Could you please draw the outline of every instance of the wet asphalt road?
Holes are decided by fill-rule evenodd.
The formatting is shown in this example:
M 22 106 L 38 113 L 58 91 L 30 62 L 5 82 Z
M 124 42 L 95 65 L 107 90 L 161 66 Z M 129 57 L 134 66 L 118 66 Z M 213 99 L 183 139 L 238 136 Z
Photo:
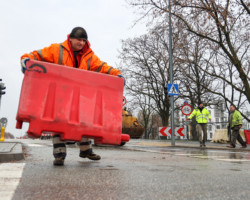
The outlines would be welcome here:
M 231 149 L 225 150 L 208 149 L 202 148 L 203 149 L 197 148 L 188 148 L 168 147 L 158 147 L 150 146 L 150 148 L 146 146 L 133 146 L 132 148 L 130 147 L 125 147 L 126 149 L 140 151 L 144 151 L 154 153 L 168 154 L 178 156 L 184 156 L 192 158 L 209 159 L 221 161 L 226 161 L 234 163 L 239 163 L 249 162 L 250 165 L 250 151 L 235 151 Z
M 103 199 L 136 200 L 141 199 L 145 200 L 160 199 L 240 199 L 250 199 L 250 152 L 239 152 L 208 150 L 173 148 L 131 147 L 125 145 L 124 147 L 94 147 L 94 151 L 102 156 L 101 161 L 92 161 L 78 157 L 79 151 L 78 147 L 67 147 L 68 153 L 64 167 L 56 167 L 52 165 L 53 159 L 51 141 L 27 140 L 25 145 L 26 149 L 26 156 L 25 165 L 20 183 L 17 188 L 13 197 L 14 200 L 43 199 L 85 199 L 94 200 Z

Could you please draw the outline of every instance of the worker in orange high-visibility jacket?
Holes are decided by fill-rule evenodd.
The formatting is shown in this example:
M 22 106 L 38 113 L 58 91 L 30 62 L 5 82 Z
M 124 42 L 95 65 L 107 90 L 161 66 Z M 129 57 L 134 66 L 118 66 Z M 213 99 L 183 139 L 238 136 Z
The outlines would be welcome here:
M 90 46 L 87 33 L 84 28 L 80 27 L 75 27 L 68 36 L 66 40 L 62 43 L 58 44 L 52 44 L 48 47 L 38 50 L 36 50 L 28 54 L 24 54 L 21 58 L 21 62 L 22 72 L 25 73 L 26 68 L 26 63 L 29 59 L 36 60 L 53 63 L 70 67 L 74 67 L 80 69 L 93 71 L 118 76 L 124 79 L 124 86 L 125 84 L 125 80 L 120 71 L 110 66 L 105 62 L 103 62 L 95 55 Z M 54 165 L 64 165 L 64 161 L 66 156 L 66 147 L 65 142 L 60 140 L 60 135 L 53 135 L 53 154 L 55 158 Z M 80 157 L 84 158 L 88 158 L 92 160 L 100 160 L 101 157 L 93 152 L 90 139 L 86 138 L 82 138 L 80 145 Z
M 69 35 L 67 40 L 60 44 L 52 44 L 48 47 L 38 50 L 36 50 L 28 54 L 24 54 L 21 58 L 21 62 L 25 62 L 30 59 L 48 62 L 71 67 L 75 67 L 81 69 L 89 70 L 114 75 L 119 75 L 122 73 L 118 70 L 110 66 L 105 62 L 102 62 L 94 53 L 90 47 L 90 43 L 87 39 L 87 34 L 84 29 L 80 27 L 75 27 L 77 28 L 73 29 L 71 34 Z M 25 63 L 22 63 L 22 72 L 26 69 Z

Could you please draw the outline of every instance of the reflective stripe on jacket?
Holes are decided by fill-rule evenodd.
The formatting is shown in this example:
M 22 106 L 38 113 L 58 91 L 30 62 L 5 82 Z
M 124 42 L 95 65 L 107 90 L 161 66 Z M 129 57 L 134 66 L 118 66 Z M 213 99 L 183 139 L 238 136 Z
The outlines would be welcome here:
M 195 108 L 197 109 L 194 109 L 190 116 L 188 118 L 190 119 L 194 117 L 195 115 L 197 123 L 207 123 L 207 118 L 211 119 L 211 116 L 208 110 L 205 108 L 202 109 L 202 113 L 200 110 L 201 109 Z
M 232 120 L 231 128 L 233 128 L 233 127 L 238 125 L 242 125 L 242 117 L 239 111 L 235 110 L 233 113 Z
M 52 44 L 48 47 L 42 48 L 44 49 L 34 51 L 29 54 L 24 54 L 20 59 L 27 58 L 27 57 L 34 60 L 44 61 L 47 62 L 73 67 L 75 62 L 73 53 L 70 49 L 68 42 L 68 39 L 61 44 Z M 81 59 L 79 63 L 78 64 L 78 68 L 81 69 L 87 70 L 104 73 L 114 75 L 122 74 L 119 70 L 107 65 L 107 63 L 101 61 L 94 53 L 91 48 L 88 48 L 81 57 Z

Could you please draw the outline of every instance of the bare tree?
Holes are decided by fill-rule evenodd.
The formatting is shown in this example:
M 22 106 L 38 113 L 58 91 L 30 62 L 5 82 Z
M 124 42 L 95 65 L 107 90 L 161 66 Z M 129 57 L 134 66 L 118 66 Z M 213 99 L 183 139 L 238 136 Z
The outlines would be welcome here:
M 178 67 L 180 72 L 180 80 L 181 78 L 180 84 L 182 88 L 182 93 L 181 98 L 185 99 L 189 99 L 191 106 L 194 108 L 198 106 L 198 102 L 203 102 L 207 106 L 214 105 L 218 104 L 220 98 L 211 91 L 215 90 L 220 89 L 220 85 L 219 81 L 215 77 L 207 75 L 206 71 L 209 67 L 207 60 L 212 59 L 208 55 L 206 46 L 199 37 L 187 35 L 188 36 L 181 38 L 185 44 L 179 51 L 178 63 Z M 191 128 L 193 139 L 198 139 L 198 137 L 195 126 L 196 126 L 196 120 L 197 119 L 193 118 L 191 124 Z
M 120 57 L 122 60 L 123 72 L 128 80 L 127 83 L 127 92 L 129 96 L 133 98 L 133 106 L 137 105 L 139 107 L 144 111 L 152 110 L 158 113 L 162 120 L 163 126 L 168 126 L 169 114 L 170 109 L 169 98 L 164 90 L 169 76 L 168 59 L 168 38 L 167 27 L 161 25 L 153 28 L 149 33 L 138 38 L 130 39 L 123 41 L 122 51 L 120 53 Z M 194 38 L 182 37 L 179 30 L 174 35 L 174 72 L 175 82 L 178 82 L 180 86 L 180 98 L 186 99 L 190 99 L 193 108 L 200 100 L 206 100 L 207 104 L 210 105 L 215 102 L 216 98 L 208 89 L 212 90 L 212 88 L 215 88 L 214 78 L 206 75 L 204 71 L 200 70 L 201 65 L 208 65 L 205 59 L 205 53 L 206 49 L 201 45 L 201 40 L 197 37 Z M 150 116 L 148 112 L 143 112 L 147 123 Z M 181 30 L 182 27 L 176 23 Z M 190 45 L 191 43 L 195 43 L 195 45 Z M 178 106 L 174 109 L 180 109 Z M 203 88 L 206 86 L 207 89 Z
M 246 10 L 249 15 L 250 15 L 250 11 L 249 6 L 250 8 L 250 2 L 247 2 L 243 0 L 240 0 L 236 2 L 241 5 L 242 5 L 245 10 Z
M 153 113 L 154 108 L 153 107 L 151 102 L 151 98 L 148 97 L 150 96 L 144 95 L 136 94 L 132 92 L 131 95 L 134 95 L 134 99 L 133 103 L 136 105 L 139 110 L 138 117 L 138 121 L 142 124 L 145 129 L 145 133 L 144 134 L 145 138 L 148 138 L 149 134 L 149 129 L 151 116 Z M 148 91 L 149 93 L 151 92 L 149 91 Z M 145 88 L 148 89 L 150 88 Z
M 195 1 L 189 0 L 174 0 L 172 5 L 171 14 L 177 19 L 181 21 L 188 32 L 201 38 L 206 45 L 208 45 L 213 54 L 216 52 L 220 55 L 223 55 L 231 64 L 234 68 L 234 72 L 241 81 L 242 83 L 241 87 L 238 87 L 228 81 L 222 73 L 220 74 L 213 75 L 214 71 L 210 71 L 210 75 L 220 79 L 228 84 L 245 97 L 249 104 L 250 100 L 250 87 L 249 80 L 250 82 L 249 45 L 249 34 L 250 30 L 249 17 L 249 4 L 242 0 L 221 1 L 215 0 L 208 1 L 204 0 Z M 165 22 L 166 18 L 165 13 L 169 13 L 169 6 L 167 0 L 145 0 L 143 1 L 136 0 L 130 1 L 130 5 L 135 6 L 138 10 L 142 12 L 142 18 L 146 16 L 152 16 L 153 20 L 160 19 Z
M 162 122 L 164 126 L 168 126 L 169 112 L 169 108 L 170 104 L 168 95 L 164 94 L 164 88 L 167 82 L 169 74 L 168 59 L 168 47 L 166 35 L 165 31 L 162 27 L 158 27 L 148 33 L 148 34 L 140 36 L 140 37 L 123 41 L 122 49 L 120 53 L 120 57 L 123 62 L 122 66 L 123 72 L 127 79 L 127 91 L 131 97 L 140 96 L 135 99 L 139 99 L 143 96 L 146 96 L 150 103 L 151 108 L 161 116 Z
M 211 59 L 211 55 L 207 54 L 207 49 L 206 44 L 202 43 L 201 38 L 187 36 L 181 40 L 185 41 L 185 46 L 179 50 L 178 65 L 180 72 L 181 80 L 181 84 L 183 88 L 181 97 L 185 99 L 189 99 L 193 108 L 196 105 L 201 101 L 205 101 L 207 105 L 213 105 L 219 98 L 211 92 L 220 88 L 220 85 L 215 77 L 211 76 L 208 76 L 206 72 L 209 67 L 209 63 L 206 61 Z
M 244 85 L 240 78 L 239 79 L 238 74 L 235 68 L 230 61 L 225 56 L 224 58 L 220 56 L 216 53 L 217 54 L 213 56 L 213 61 L 208 62 L 209 67 L 210 68 L 206 70 L 206 72 L 208 76 L 217 77 L 217 80 L 219 80 L 219 86 L 217 90 L 211 90 L 209 91 L 215 94 L 219 97 L 219 98 L 224 100 L 227 106 L 227 110 L 229 111 L 229 105 L 234 104 L 237 109 L 241 108 L 241 113 L 244 118 L 248 121 L 250 121 L 250 119 L 247 115 L 243 114 L 248 111 L 250 111 L 249 103 L 244 94 L 242 90 L 244 89 Z

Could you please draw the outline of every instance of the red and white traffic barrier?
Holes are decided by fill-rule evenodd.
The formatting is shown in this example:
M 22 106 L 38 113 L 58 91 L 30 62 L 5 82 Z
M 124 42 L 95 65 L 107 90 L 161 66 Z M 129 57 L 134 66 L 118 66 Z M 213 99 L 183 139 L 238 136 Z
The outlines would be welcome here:
M 163 136 L 171 136 L 171 127 L 159 127 L 159 134 L 161 134 Z M 184 132 L 183 134 L 184 130 L 184 127 L 175 127 L 175 136 L 185 136 Z

